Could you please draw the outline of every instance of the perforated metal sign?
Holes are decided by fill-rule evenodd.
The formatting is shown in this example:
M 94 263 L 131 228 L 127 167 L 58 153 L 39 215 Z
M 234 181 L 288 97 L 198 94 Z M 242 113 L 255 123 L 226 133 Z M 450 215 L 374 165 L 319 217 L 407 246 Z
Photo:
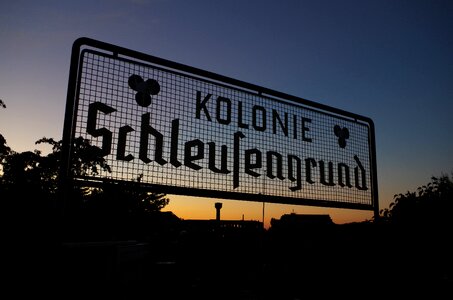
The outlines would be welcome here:
M 308 205 L 376 209 L 377 205 L 377 189 L 373 122 L 367 118 L 261 87 L 98 41 L 82 38 L 74 43 L 69 86 L 64 139 L 69 159 L 73 154 L 73 138 L 82 137 L 100 149 L 112 171 L 76 179 L 87 184 L 105 179 L 124 182 L 134 182 L 140 175 L 142 185 L 157 188 L 166 193 Z

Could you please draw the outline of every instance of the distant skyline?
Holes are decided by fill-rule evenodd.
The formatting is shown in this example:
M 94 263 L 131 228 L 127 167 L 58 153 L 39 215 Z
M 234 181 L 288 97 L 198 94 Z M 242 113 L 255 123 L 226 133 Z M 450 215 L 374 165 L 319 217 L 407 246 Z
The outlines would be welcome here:
M 387 1 L 234 1 L 221 2 L 211 1 L 144 0 L 84 1 L 18 1 L 0 3 L 0 97 L 8 107 L 0 110 L 0 132 L 14 151 L 19 152 L 42 148 L 33 143 L 43 136 L 61 140 L 72 43 L 79 37 L 85 36 L 188 65 L 369 117 L 374 121 L 376 127 L 377 165 L 380 208 L 387 208 L 395 194 L 411 191 L 429 182 L 431 177 L 453 172 L 453 121 L 453 2 L 445 0 Z M 223 202 L 222 219 L 262 220 L 263 203 L 255 202 L 186 197 L 169 195 L 170 203 L 164 210 L 170 210 L 183 219 L 215 218 L 214 202 Z M 336 223 L 372 219 L 372 211 L 273 204 L 265 203 L 265 224 L 285 213 L 328 213 Z

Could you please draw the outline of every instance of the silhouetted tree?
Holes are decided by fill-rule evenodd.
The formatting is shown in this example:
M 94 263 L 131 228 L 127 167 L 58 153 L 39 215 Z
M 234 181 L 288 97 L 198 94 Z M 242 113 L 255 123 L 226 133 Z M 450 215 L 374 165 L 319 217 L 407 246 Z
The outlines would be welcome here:
M 44 137 L 35 142 L 38 144 L 48 144 L 52 146 L 52 151 L 45 156 L 38 150 L 19 153 L 12 151 L 7 147 L 3 147 L 1 165 L 3 170 L 0 174 L 0 197 L 4 203 L 8 203 L 14 211 L 24 215 L 20 218 L 29 223 L 38 218 L 50 220 L 56 214 L 57 202 L 60 201 L 58 191 L 61 160 L 62 142 L 49 138 Z M 69 211 L 67 222 L 71 222 L 77 219 L 83 221 L 90 213 L 93 219 L 102 215 L 96 216 L 93 212 L 101 212 L 110 216 L 114 224 L 114 217 L 121 217 L 130 220 L 132 216 L 144 216 L 147 212 L 159 211 L 168 204 L 169 200 L 161 193 L 157 193 L 142 189 L 140 185 L 141 176 L 139 176 L 135 185 L 122 186 L 107 181 L 100 187 L 96 188 L 79 185 L 73 185 L 67 196 L 69 200 L 65 209 Z M 90 144 L 89 140 L 80 137 L 74 140 L 74 150 L 71 162 L 71 169 L 72 175 L 98 175 L 101 170 L 111 172 L 110 167 L 102 156 L 99 148 Z M 6 141 L 0 139 L 0 145 L 6 145 Z
M 7 145 L 6 140 L 0 132 L 0 163 L 2 163 L 3 159 L 6 155 L 8 155 L 11 150 Z M 4 102 L 0 99 L 0 107 L 5 108 L 6 108 L 6 106 Z
M 389 259 L 388 265 L 393 266 L 392 273 L 396 277 L 400 276 L 405 278 L 407 282 L 411 282 L 411 286 L 420 286 L 442 288 L 448 287 L 449 292 L 453 275 L 453 261 L 452 256 L 453 246 L 451 242 L 451 233 L 453 229 L 453 221 L 451 217 L 453 206 L 453 181 L 447 174 L 439 177 L 432 177 L 429 183 L 420 187 L 414 192 L 394 195 L 394 200 L 387 208 L 380 211 L 381 218 L 386 226 L 386 240 L 393 254 Z
M 134 182 L 125 184 L 111 181 L 105 181 L 100 187 L 92 188 L 87 196 L 84 206 L 83 219 L 86 225 L 88 219 L 91 224 L 90 233 L 94 229 L 103 227 L 104 232 L 98 235 L 104 237 L 107 232 L 110 238 L 119 239 L 141 239 L 146 237 L 153 228 L 151 228 L 155 223 L 153 219 L 159 218 L 157 214 L 170 202 L 164 193 L 153 192 L 141 185 L 142 174 Z
M 4 135 L 0 134 L 0 162 L 2 162 L 5 156 L 7 156 L 11 150 L 10 147 L 7 146 L 6 139 L 2 136 Z
M 453 222 L 450 217 L 453 206 L 453 183 L 448 175 L 443 175 L 439 177 L 432 177 L 430 182 L 426 185 L 417 188 L 417 192 L 407 192 L 404 194 L 398 194 L 394 196 L 394 201 L 390 204 L 388 209 L 381 210 L 380 214 L 382 219 L 395 224 L 408 225 L 418 224 L 435 225 L 447 225 L 451 226 Z
M 34 193 L 39 190 L 39 194 L 47 198 L 55 197 L 57 191 L 61 151 L 61 141 L 58 142 L 51 138 L 44 137 L 36 142 L 36 144 L 46 143 L 52 145 L 52 151 L 48 154 L 44 156 L 40 150 L 26 151 L 21 153 L 10 151 L 4 155 L 2 163 L 3 169 L 2 183 L 6 186 L 11 188 L 16 187 L 18 191 L 29 191 Z M 75 154 L 72 163 L 74 172 L 80 175 L 91 174 L 98 174 L 98 167 L 109 171 L 110 169 L 106 162 L 99 154 L 99 148 L 90 145 L 88 140 L 79 138 L 75 140 Z

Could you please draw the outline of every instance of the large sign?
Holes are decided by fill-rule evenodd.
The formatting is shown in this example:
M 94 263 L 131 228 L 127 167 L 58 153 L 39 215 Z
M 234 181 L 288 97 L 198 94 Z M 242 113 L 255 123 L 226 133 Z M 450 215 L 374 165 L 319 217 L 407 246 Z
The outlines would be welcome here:
M 83 37 L 75 42 L 73 48 L 65 124 L 64 143 L 67 147 L 67 159 L 74 155 L 72 145 L 75 138 L 82 137 L 99 148 L 112 171 L 76 179 L 87 184 L 105 179 L 124 182 L 134 182 L 141 175 L 141 185 L 156 188 L 165 193 L 307 205 L 372 209 L 377 209 L 377 186 L 373 121 L 368 118 L 216 74 Z

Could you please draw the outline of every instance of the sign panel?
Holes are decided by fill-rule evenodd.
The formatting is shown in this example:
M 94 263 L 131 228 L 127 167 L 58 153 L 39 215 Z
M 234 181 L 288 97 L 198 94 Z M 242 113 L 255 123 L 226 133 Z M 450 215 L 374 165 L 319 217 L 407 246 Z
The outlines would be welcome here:
M 376 209 L 377 195 L 373 123 L 370 119 L 226 77 L 101 42 L 83 38 L 76 41 L 73 49 L 64 138 L 69 160 L 73 153 L 72 140 L 81 136 L 100 149 L 111 170 L 92 177 L 74 178 L 87 184 L 105 179 L 124 182 L 134 182 L 140 175 L 143 186 L 156 187 L 166 193 L 306 205 Z

